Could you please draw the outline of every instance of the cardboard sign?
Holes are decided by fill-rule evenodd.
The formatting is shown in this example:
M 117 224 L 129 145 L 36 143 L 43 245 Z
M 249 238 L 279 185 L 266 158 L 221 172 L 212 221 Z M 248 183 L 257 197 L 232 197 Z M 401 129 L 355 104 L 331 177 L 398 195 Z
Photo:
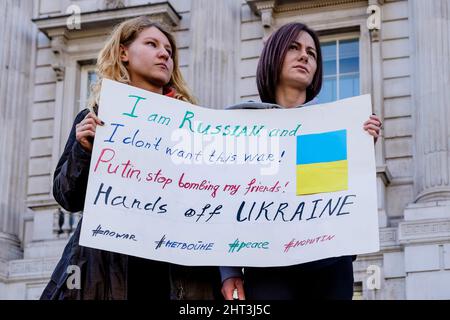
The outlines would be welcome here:
M 379 250 L 375 162 L 373 138 L 361 128 L 371 113 L 370 95 L 361 96 L 326 104 L 290 109 L 244 110 L 211 110 L 105 79 L 102 86 L 99 115 L 106 125 L 97 127 L 92 157 L 80 239 L 80 245 L 151 259 L 186 265 L 255 266 L 286 266 L 336 256 L 369 253 Z

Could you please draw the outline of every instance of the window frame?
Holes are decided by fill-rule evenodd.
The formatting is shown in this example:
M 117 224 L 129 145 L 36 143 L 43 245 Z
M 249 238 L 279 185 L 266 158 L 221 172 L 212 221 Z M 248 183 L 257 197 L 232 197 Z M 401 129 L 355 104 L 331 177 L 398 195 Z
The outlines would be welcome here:
M 358 39 L 358 57 L 359 65 L 358 63 L 359 85 L 359 95 L 363 94 L 362 91 L 362 82 L 361 67 L 362 69 L 361 62 L 361 36 L 360 32 L 348 32 L 332 34 L 321 36 L 319 36 L 320 43 L 333 42 L 333 41 L 337 43 L 341 41 Z M 336 70 L 336 83 L 337 81 L 336 87 L 337 99 L 334 101 L 340 100 L 340 92 L 339 79 L 341 74 L 339 69 L 340 65 L 339 60 L 339 46 L 336 46 L 336 59 L 337 63 Z M 325 74 L 322 79 L 325 80 Z
M 79 96 L 77 100 L 78 108 L 79 111 L 83 110 L 87 107 L 88 97 L 89 92 L 90 88 L 88 88 L 89 74 L 89 72 L 96 72 L 96 65 L 94 64 L 87 64 L 80 67 L 80 89 Z

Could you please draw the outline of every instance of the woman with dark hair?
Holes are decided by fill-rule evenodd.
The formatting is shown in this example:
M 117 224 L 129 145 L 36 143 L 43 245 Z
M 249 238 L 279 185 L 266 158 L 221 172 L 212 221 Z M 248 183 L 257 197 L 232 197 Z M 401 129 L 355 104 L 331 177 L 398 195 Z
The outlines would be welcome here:
M 302 23 L 291 23 L 283 26 L 270 36 L 262 51 L 257 70 L 257 85 L 262 103 L 245 103 L 231 107 L 231 109 L 239 109 L 296 108 L 311 104 L 313 99 L 317 96 L 321 89 L 323 72 L 321 51 L 319 39 L 315 32 Z M 285 267 L 268 267 L 264 268 L 250 267 L 244 267 L 244 278 L 241 268 L 229 267 L 221 267 L 222 285 L 222 293 L 226 299 L 233 299 L 233 294 L 237 290 L 238 299 L 263 300 L 269 299 L 294 300 L 305 298 L 324 299 L 351 299 L 353 294 L 353 269 L 352 262 L 357 256 L 341 256 Z M 373 114 L 363 125 L 363 129 L 373 136 L 376 142 L 381 128 L 381 120 Z

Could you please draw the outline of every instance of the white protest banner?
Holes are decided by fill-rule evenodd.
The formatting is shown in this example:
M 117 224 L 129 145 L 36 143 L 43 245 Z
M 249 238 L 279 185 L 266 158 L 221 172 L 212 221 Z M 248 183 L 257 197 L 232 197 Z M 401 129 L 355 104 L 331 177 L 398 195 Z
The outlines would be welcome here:
M 336 256 L 374 252 L 379 250 L 375 163 L 373 138 L 361 128 L 371 113 L 370 96 L 366 95 L 327 104 L 290 109 L 246 110 L 212 110 L 108 80 L 103 80 L 98 116 L 106 125 L 97 128 L 90 169 L 80 240 L 80 245 L 152 259 L 187 265 L 258 266 L 279 266 L 296 264 Z

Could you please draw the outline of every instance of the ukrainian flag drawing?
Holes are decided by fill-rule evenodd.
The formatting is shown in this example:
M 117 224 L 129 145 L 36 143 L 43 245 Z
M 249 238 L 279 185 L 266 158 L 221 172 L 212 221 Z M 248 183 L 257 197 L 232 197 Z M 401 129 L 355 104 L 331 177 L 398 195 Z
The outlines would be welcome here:
M 297 183 L 296 195 L 301 195 L 339 191 L 348 189 L 348 173 L 347 150 L 347 134 L 346 130 L 341 130 L 337 131 L 323 133 L 303 135 L 297 136 L 297 159 L 296 161 L 297 167 L 296 171 Z

